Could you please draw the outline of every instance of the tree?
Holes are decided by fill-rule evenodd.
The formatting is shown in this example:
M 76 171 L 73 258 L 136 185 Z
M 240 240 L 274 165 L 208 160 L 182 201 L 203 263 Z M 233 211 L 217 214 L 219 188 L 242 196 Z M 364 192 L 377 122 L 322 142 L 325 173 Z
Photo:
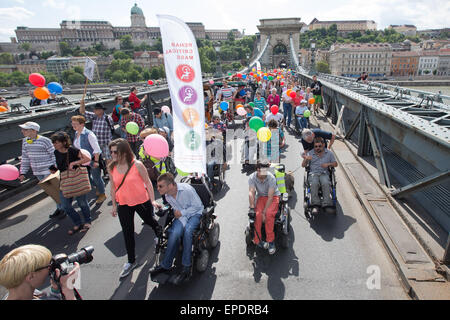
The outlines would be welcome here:
M 0 54 L 0 64 L 6 65 L 10 65 L 14 64 L 14 56 L 11 54 L 7 52 L 5 52 Z
M 43 75 L 46 80 L 46 82 L 47 84 L 53 82 L 58 82 L 59 80 L 57 76 L 55 74 L 47 72 L 41 72 L 42 76 Z
M 120 38 L 120 49 L 123 50 L 132 50 L 134 49 L 132 41 L 132 37 L 129 35 L 125 35 Z
M 329 64 L 325 61 L 319 61 L 316 65 L 316 69 L 318 72 L 330 74 L 331 72 L 329 66 Z
M 32 46 L 31 45 L 30 43 L 24 42 L 26 43 L 22 43 L 20 46 L 20 48 L 26 51 L 30 51 Z
M 112 80 L 116 82 L 122 82 L 124 81 L 126 77 L 125 73 L 121 70 L 119 70 L 115 71 L 112 75 Z
M 78 73 L 75 72 L 69 76 L 68 79 L 68 83 L 73 84 L 81 84 L 85 83 L 85 77 L 82 75 Z
M 13 73 L 8 76 L 11 85 L 22 86 L 27 83 L 28 83 L 28 75 L 22 72 L 18 71 L 14 71 Z
M 153 51 L 157 51 L 161 53 L 163 52 L 162 40 L 161 38 L 157 38 L 155 42 L 151 47 L 150 45 L 150 50 Z
M 116 51 L 113 55 L 115 60 L 116 59 L 128 59 L 129 57 L 130 56 L 125 53 L 126 52 L 121 51 Z
M 67 56 L 72 54 L 72 50 L 71 50 L 69 45 L 68 43 L 63 41 L 64 42 L 60 42 L 59 44 L 61 55 L 62 56 Z
M 232 30 L 230 30 L 227 35 L 227 40 L 230 42 L 234 42 L 235 40 L 235 36 Z

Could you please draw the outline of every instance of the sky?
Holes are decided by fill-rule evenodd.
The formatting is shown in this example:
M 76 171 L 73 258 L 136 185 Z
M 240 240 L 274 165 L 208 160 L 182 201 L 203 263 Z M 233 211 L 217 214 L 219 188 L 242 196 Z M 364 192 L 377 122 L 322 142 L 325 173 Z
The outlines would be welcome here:
M 143 11 L 146 18 L 146 26 L 158 26 L 156 14 L 164 14 L 173 15 L 187 22 L 202 22 L 206 29 L 238 29 L 248 35 L 258 32 L 259 19 L 299 17 L 303 23 L 309 24 L 315 17 L 319 20 L 374 20 L 377 24 L 378 29 L 383 29 L 391 24 L 414 24 L 419 30 L 449 27 L 450 5 L 450 0 L 319 0 L 315 1 L 291 0 L 260 0 L 254 1 L 232 0 L 157 0 L 136 1 L 132 0 L 39 0 L 1 0 L 0 7 L 0 42 L 9 42 L 17 26 L 24 26 L 38 28 L 58 28 L 62 20 L 99 20 L 108 21 L 114 26 L 130 26 L 130 11 L 136 2 Z

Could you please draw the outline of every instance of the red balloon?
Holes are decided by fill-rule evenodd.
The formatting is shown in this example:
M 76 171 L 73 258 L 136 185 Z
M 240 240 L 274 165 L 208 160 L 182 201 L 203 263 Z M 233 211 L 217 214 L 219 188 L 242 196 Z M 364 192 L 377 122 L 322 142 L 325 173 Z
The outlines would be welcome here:
M 280 85 L 284 86 L 285 83 L 282 81 L 281 80 Z
M 238 73 L 237 76 L 238 78 L 242 78 L 242 74 Z
M 33 85 L 37 87 L 44 87 L 45 85 L 46 80 L 45 79 L 41 74 L 37 73 L 33 73 L 29 75 L 29 82 Z
M 279 111 L 279 107 L 277 105 L 273 105 L 270 109 L 272 113 L 272 114 L 276 115 L 278 112 Z
M 295 98 L 296 97 L 296 93 L 297 92 L 293 91 L 289 94 L 291 98 Z
M 252 72 L 249 73 L 251 77 L 252 76 L 255 74 Z
M 273 69 L 275 70 L 272 72 L 277 73 L 277 69 Z
M 154 83 L 152 80 L 148 80 L 148 84 L 151 85 L 155 84 Z

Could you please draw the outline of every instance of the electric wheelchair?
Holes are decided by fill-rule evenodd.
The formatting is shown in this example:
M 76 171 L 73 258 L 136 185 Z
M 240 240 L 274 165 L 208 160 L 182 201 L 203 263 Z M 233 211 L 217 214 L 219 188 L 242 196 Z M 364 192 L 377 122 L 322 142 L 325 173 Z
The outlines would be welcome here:
M 209 251 L 217 247 L 219 241 L 220 225 L 214 220 L 218 217 L 214 213 L 216 205 L 211 192 L 208 186 L 208 177 L 202 177 L 198 178 L 189 176 L 183 178 L 180 182 L 189 184 L 195 189 L 203 204 L 204 208 L 199 226 L 194 232 L 193 237 L 191 275 L 195 269 L 199 272 L 203 272 L 207 269 L 210 253 Z M 163 261 L 169 238 L 169 229 L 175 220 L 174 211 L 172 207 L 167 202 L 163 196 L 164 203 L 164 207 L 154 213 L 160 217 L 167 216 L 163 229 L 163 234 L 157 241 L 155 249 L 155 262 L 160 265 Z M 166 276 L 162 278 L 158 275 L 150 280 L 163 284 L 170 278 Z M 182 251 L 182 243 L 179 250 Z
M 312 211 L 313 207 L 311 203 L 312 198 L 311 194 L 310 175 L 310 167 L 309 165 L 305 167 L 304 184 L 304 206 L 305 218 L 309 219 L 313 218 Z M 335 175 L 335 167 L 328 167 L 329 178 L 331 183 L 331 197 L 333 204 L 331 207 L 327 207 L 325 208 L 327 212 L 330 212 L 336 215 L 337 211 L 336 210 L 337 201 L 336 192 L 337 192 L 336 187 L 337 183 Z M 318 191 L 319 197 L 323 202 L 323 196 L 322 187 L 320 186 Z

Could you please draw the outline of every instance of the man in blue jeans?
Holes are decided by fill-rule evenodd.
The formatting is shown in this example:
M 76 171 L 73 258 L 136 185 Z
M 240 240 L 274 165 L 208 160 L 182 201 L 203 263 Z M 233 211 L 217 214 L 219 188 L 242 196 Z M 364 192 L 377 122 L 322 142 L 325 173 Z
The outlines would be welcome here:
M 286 126 L 287 129 L 291 128 L 290 127 L 292 116 L 292 99 L 287 94 L 287 90 L 282 94 L 283 108 L 284 122 Z M 287 117 L 287 122 L 286 120 Z
M 193 235 L 194 231 L 198 228 L 204 207 L 199 196 L 193 187 L 186 183 L 176 183 L 174 177 L 171 173 L 167 173 L 160 176 L 157 181 L 157 188 L 160 194 L 165 196 L 165 198 L 174 210 L 175 220 L 169 230 L 169 237 L 164 259 L 161 264 L 154 267 L 150 272 L 151 276 L 153 277 L 161 273 L 167 273 L 171 270 L 174 258 L 178 250 L 181 240 L 183 241 L 182 264 L 182 272 L 169 280 L 172 284 L 178 284 L 190 278 L 191 274 L 192 252 Z

